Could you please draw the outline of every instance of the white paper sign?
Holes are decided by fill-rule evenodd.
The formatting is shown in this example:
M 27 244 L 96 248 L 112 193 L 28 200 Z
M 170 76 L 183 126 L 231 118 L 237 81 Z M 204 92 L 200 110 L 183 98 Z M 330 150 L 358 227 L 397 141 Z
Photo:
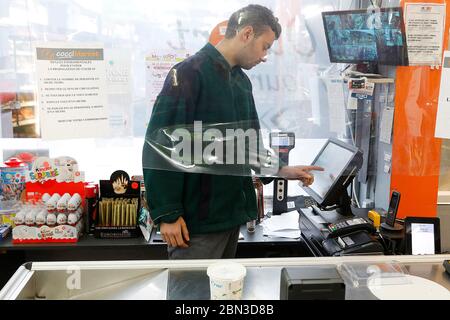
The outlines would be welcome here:
M 149 104 L 148 113 L 145 120 L 148 121 L 155 102 L 157 97 L 163 88 L 164 82 L 169 72 L 173 66 L 182 61 L 190 55 L 183 52 L 156 52 L 151 54 L 146 57 L 146 99 Z
M 358 104 L 358 99 L 354 97 L 353 98 L 353 93 L 350 89 L 348 97 L 347 109 L 350 110 L 357 110 Z
M 380 130 L 380 141 L 389 144 L 391 143 L 392 131 L 394 116 L 394 109 L 389 107 L 388 107 L 383 110 L 381 121 Z
M 114 48 L 110 49 L 105 49 L 106 72 L 107 78 L 107 90 L 108 94 L 116 94 L 131 95 L 132 88 L 131 77 L 131 63 L 132 51 L 128 49 L 123 49 Z
M 132 103 L 131 60 L 132 54 L 131 50 L 115 48 L 113 49 L 105 49 L 105 55 L 107 82 L 107 96 L 109 117 L 110 133 L 110 137 L 120 137 L 131 136 L 133 133 Z
M 421 223 L 411 223 L 411 243 L 412 241 L 411 247 L 413 255 L 431 255 L 436 253 L 435 249 L 434 226 L 433 224 Z
M 450 139 L 450 80 L 450 51 L 445 51 L 444 53 L 443 66 L 441 76 L 440 91 L 438 109 L 436 123 L 435 136 L 438 138 L 443 138 Z
M 439 66 L 441 62 L 443 46 L 443 35 L 445 22 L 446 4 L 417 3 L 406 3 L 405 10 L 405 26 L 407 41 L 409 65 L 424 65 Z
M 40 116 L 41 134 L 43 139 L 62 139 L 108 137 L 109 132 L 108 113 L 106 103 L 106 76 L 103 47 L 99 45 L 93 45 L 66 43 L 47 43 L 36 45 L 36 72 L 38 83 L 38 91 L 37 98 L 40 110 Z
M 345 101 L 343 89 L 343 82 L 342 78 L 329 78 L 326 83 L 327 85 L 328 100 L 329 106 L 329 124 L 331 132 L 341 133 L 345 133 Z

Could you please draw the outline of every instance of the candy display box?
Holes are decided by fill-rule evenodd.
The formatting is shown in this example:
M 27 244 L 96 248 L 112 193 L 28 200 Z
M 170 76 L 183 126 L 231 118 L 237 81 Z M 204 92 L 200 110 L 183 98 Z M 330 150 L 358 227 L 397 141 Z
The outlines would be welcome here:
M 98 214 L 96 218 L 94 236 L 97 238 L 108 238 L 112 239 L 129 238 L 134 238 L 140 235 L 137 218 L 140 208 L 140 182 L 131 180 L 126 172 L 122 171 L 116 171 L 111 176 L 111 180 L 100 180 L 100 199 L 98 207 Z
M 28 173 L 25 188 L 26 201 L 15 215 L 14 220 L 15 226 L 12 231 L 12 242 L 16 244 L 37 243 L 68 243 L 77 242 L 83 231 L 83 220 L 85 204 L 85 184 L 83 180 L 83 174 L 79 171 L 76 160 L 69 157 L 60 157 L 55 159 L 45 158 L 39 158 L 34 161 L 32 170 Z

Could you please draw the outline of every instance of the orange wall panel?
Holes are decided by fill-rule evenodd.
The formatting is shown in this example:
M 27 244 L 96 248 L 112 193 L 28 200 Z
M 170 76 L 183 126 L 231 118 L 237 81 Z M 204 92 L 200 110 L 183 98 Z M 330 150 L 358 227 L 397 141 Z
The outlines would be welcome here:
M 441 70 L 433 70 L 429 67 L 398 67 L 396 76 L 395 109 L 392 153 L 391 190 L 397 190 L 402 194 L 402 198 L 397 217 L 414 216 L 437 216 L 437 199 L 439 182 L 440 168 L 441 140 L 434 137 L 437 110 L 438 106 Z M 444 32 L 444 49 L 447 48 L 450 11 L 450 3 L 447 3 L 446 22 Z M 450 1 L 407 0 L 408 3 L 442 3 Z M 406 1 L 401 1 L 402 7 Z

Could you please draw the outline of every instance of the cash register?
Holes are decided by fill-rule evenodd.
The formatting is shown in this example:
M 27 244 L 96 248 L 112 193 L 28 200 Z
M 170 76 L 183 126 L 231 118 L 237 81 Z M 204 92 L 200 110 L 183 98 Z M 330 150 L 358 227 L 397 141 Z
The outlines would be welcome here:
M 314 183 L 307 187 L 301 186 L 316 203 L 311 207 L 298 210 L 300 215 L 299 222 L 302 236 L 315 256 L 330 256 L 384 254 L 384 248 L 376 237 L 376 230 L 367 217 L 367 209 L 360 209 L 352 207 L 348 189 L 362 165 L 363 159 L 363 154 L 358 148 L 336 139 L 329 139 L 317 155 L 311 165 L 323 167 L 325 171 L 314 171 Z

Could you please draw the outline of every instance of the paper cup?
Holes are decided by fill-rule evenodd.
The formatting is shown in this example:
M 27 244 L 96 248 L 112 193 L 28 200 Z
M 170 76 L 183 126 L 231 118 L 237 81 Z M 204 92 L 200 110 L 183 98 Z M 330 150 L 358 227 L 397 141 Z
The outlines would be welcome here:
M 246 268 L 238 263 L 228 261 L 227 263 L 226 261 L 213 264 L 208 267 L 207 271 L 210 281 L 210 286 L 211 300 L 238 300 L 242 299 L 243 285 L 246 274 Z

